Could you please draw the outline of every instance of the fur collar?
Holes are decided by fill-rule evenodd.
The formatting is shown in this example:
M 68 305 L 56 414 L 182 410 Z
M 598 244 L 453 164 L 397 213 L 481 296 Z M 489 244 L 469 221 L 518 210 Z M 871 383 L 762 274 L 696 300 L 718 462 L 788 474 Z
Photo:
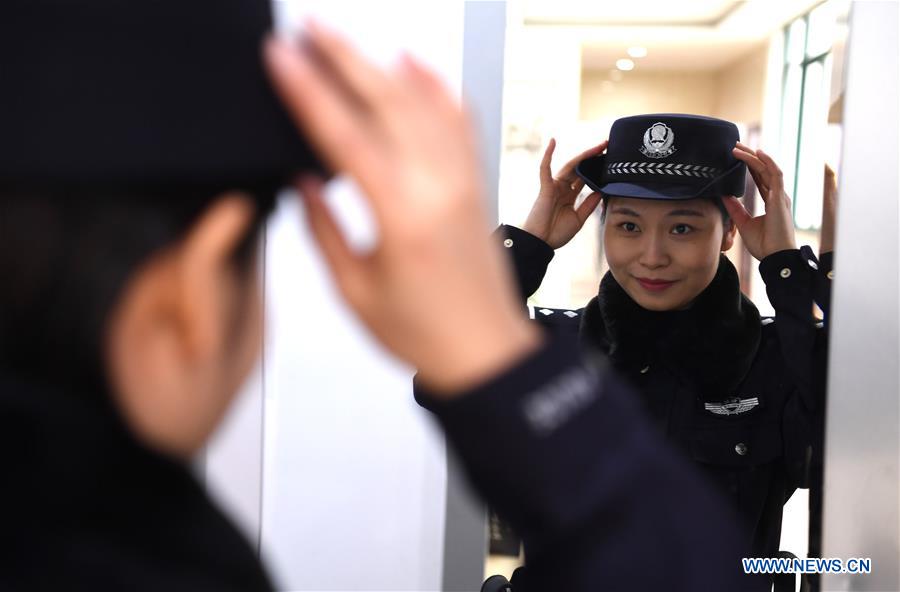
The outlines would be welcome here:
M 729 260 L 722 254 L 715 278 L 687 310 L 657 312 L 644 309 L 629 297 L 609 272 L 602 279 L 598 295 L 589 302 L 582 317 L 580 339 L 583 345 L 606 353 L 614 365 L 627 374 L 638 371 L 652 360 L 663 363 L 684 379 L 694 384 L 703 398 L 721 398 L 722 393 L 732 391 L 744 379 L 754 360 L 761 338 L 760 314 L 754 304 L 741 293 L 737 272 Z

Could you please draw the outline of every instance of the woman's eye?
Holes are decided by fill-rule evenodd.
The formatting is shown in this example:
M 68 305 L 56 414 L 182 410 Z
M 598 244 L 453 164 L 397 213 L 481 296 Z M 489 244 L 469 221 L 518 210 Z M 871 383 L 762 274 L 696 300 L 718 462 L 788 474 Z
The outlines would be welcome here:
M 692 231 L 693 229 L 692 227 L 686 224 L 677 224 L 672 230 L 673 234 L 686 234 Z
M 627 232 L 635 232 L 638 230 L 636 224 L 632 222 L 624 222 L 619 225 L 620 227 L 621 228 Z

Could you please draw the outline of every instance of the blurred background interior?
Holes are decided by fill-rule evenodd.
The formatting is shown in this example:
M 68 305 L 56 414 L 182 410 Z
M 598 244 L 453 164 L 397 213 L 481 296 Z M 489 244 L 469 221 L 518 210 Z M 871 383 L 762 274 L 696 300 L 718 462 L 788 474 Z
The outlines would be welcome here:
M 786 190 L 792 198 L 798 245 L 809 244 L 817 253 L 822 210 L 823 169 L 826 162 L 840 175 L 844 55 L 848 29 L 849 0 L 760 2 L 726 0 L 611 2 L 525 0 L 508 3 L 499 192 L 499 220 L 521 227 L 538 192 L 538 167 L 548 140 L 557 138 L 553 172 L 575 155 L 606 138 L 615 118 L 644 113 L 692 113 L 734 121 L 745 144 L 771 153 L 784 172 Z M 556 254 L 543 283 L 530 302 L 536 306 L 581 308 L 596 294 L 599 279 L 607 269 L 603 253 L 599 216 L 596 211 L 579 234 Z M 797 490 L 786 507 L 781 547 L 804 557 L 807 549 L 808 490 Z M 757 270 L 758 264 L 738 239 L 727 255 L 739 271 L 742 289 L 766 316 L 774 313 Z M 516 542 L 496 519 L 491 519 L 492 553 L 485 572 L 509 575 L 518 562 Z M 744 201 L 750 212 L 762 213 L 763 205 L 749 175 Z
M 619 117 L 643 113 L 693 113 L 721 118 L 737 123 L 743 143 L 771 152 L 785 173 L 787 191 L 794 199 L 794 216 L 799 242 L 817 250 L 822 198 L 823 165 L 827 161 L 836 171 L 840 165 L 842 70 L 849 0 L 766 2 L 710 0 L 682 3 L 659 1 L 620 3 L 533 0 L 509 5 L 503 116 L 503 137 L 499 199 L 501 222 L 522 224 L 538 191 L 537 170 L 548 139 L 556 137 L 555 169 L 576 154 L 606 138 L 612 122 Z M 599 276 L 606 270 L 599 235 L 599 219 L 595 214 L 574 241 L 558 252 L 535 301 L 545 306 L 581 307 L 595 294 Z M 750 255 L 739 244 L 728 253 L 740 271 L 743 288 L 765 312 L 771 312 Z M 762 205 L 750 183 L 745 201 L 760 213 Z

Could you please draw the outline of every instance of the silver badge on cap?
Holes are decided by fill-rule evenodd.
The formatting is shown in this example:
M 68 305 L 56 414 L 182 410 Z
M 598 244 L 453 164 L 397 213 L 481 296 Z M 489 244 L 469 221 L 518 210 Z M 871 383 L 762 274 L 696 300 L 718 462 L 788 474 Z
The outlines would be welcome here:
M 705 410 L 717 415 L 736 415 L 744 413 L 752 409 L 757 406 L 759 402 L 757 397 L 743 399 L 735 397 L 719 403 L 705 403 Z
M 674 132 L 665 124 L 661 122 L 657 122 L 645 131 L 643 138 L 643 147 L 639 148 L 641 153 L 650 158 L 663 158 L 669 156 L 677 150 L 673 145 L 674 141 Z

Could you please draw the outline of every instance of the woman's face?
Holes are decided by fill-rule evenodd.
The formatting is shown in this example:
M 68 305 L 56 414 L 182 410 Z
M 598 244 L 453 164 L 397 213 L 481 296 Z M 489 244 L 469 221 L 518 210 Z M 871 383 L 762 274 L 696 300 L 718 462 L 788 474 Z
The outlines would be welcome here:
M 720 252 L 729 249 L 733 243 L 735 229 L 732 223 L 725 229 L 720 210 L 709 199 L 673 200 L 658 200 L 612 197 L 607 201 L 604 228 L 604 247 L 608 265 L 613 276 L 631 298 L 645 309 L 659 311 L 685 309 L 710 284 L 717 271 Z

